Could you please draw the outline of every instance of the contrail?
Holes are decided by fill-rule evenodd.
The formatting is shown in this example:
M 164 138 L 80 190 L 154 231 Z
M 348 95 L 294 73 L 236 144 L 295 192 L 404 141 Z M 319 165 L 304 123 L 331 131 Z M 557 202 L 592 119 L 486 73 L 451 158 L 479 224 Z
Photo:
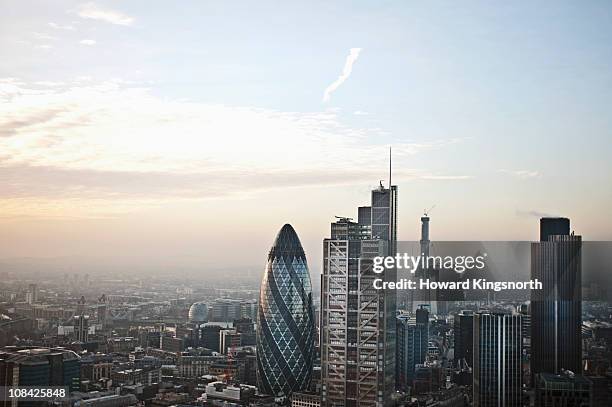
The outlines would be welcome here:
M 360 48 L 351 48 L 346 60 L 342 73 L 336 80 L 325 89 L 323 97 L 323 102 L 328 102 L 331 96 L 331 93 L 335 91 L 339 86 L 347 80 L 351 73 L 353 65 L 357 60 L 362 49 Z

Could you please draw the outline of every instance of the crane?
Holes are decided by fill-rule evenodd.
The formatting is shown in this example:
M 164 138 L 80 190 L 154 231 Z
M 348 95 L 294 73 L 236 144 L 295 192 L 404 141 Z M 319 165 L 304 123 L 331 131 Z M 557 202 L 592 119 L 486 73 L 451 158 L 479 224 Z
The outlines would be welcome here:
M 429 208 L 430 209 L 425 209 L 424 211 L 424 215 L 427 216 L 428 216 L 431 211 L 436 207 L 435 203 L 434 205 Z

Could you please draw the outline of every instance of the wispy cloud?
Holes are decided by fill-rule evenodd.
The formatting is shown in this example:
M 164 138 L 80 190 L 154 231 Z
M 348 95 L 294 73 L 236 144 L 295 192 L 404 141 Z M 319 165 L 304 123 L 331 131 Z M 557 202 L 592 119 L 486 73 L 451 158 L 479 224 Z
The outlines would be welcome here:
M 48 25 L 50 27 L 57 30 L 66 30 L 70 31 L 75 30 L 75 27 L 71 25 L 63 25 L 52 22 L 49 22 Z
M 539 171 L 533 170 L 514 170 L 500 169 L 499 172 L 521 178 L 525 179 L 530 178 L 538 178 L 542 175 Z
M 53 41 L 57 40 L 57 37 L 50 35 L 46 33 L 40 32 L 34 32 L 32 33 L 35 38 L 39 40 Z
M 113 24 L 118 25 L 128 26 L 132 24 L 134 20 L 133 18 L 121 12 L 100 6 L 92 2 L 91 2 L 80 5 L 77 9 L 77 14 L 82 18 L 96 20 Z
M 89 39 L 85 39 L 78 42 L 83 45 L 92 46 L 96 44 L 97 42 L 94 40 Z
M 545 212 L 543 212 L 535 210 L 517 210 L 516 212 L 517 216 L 524 217 L 534 217 L 538 218 L 547 217 L 553 217 L 558 216 Z
M 423 174 L 423 175 L 419 177 L 419 179 L 430 180 L 450 181 L 457 180 L 466 180 L 474 178 L 473 176 L 469 175 L 448 175 L 440 174 L 442 175 L 434 174 Z
M 352 72 L 353 65 L 357 60 L 359 56 L 362 49 L 360 48 L 351 48 L 348 56 L 347 56 L 343 70 L 340 76 L 331 84 L 325 89 L 323 96 L 323 102 L 328 102 L 330 99 L 333 92 L 348 79 Z
M 91 198 L 91 206 L 104 205 L 115 208 L 136 207 L 140 201 L 147 204 L 169 200 L 217 198 L 228 194 L 227 185 L 234 185 L 233 192 L 247 195 L 274 188 L 305 187 L 357 184 L 377 179 L 381 171 L 380 157 L 386 157 L 388 146 L 379 142 L 383 133 L 381 129 L 353 127 L 344 124 L 337 112 L 285 112 L 261 108 L 214 105 L 185 101 L 174 101 L 157 97 L 146 87 L 119 81 L 93 82 L 87 78 L 65 82 L 25 83 L 17 79 L 0 80 L 0 185 L 4 186 L 0 196 L 0 211 L 25 211 L 26 205 L 34 212 L 41 201 L 47 201 L 48 208 L 64 206 L 66 199 L 74 204 Z M 394 143 L 394 157 L 400 162 L 415 154 L 449 147 L 459 141 L 451 139 L 415 143 Z M 397 168 L 396 179 L 461 180 L 468 176 L 433 172 L 417 169 Z M 18 204 L 16 200 L 28 200 L 28 204 Z
M 353 112 L 354 115 L 359 116 L 365 116 L 369 114 L 369 113 L 364 111 L 358 110 L 357 110 Z

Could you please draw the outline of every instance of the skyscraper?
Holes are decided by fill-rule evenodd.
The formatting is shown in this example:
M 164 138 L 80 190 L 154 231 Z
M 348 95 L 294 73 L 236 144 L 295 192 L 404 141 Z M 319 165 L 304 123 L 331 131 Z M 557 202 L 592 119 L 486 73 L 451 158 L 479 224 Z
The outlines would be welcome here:
M 426 358 L 429 340 L 429 313 L 426 308 L 421 308 L 416 311 L 415 317 L 409 314 L 403 314 L 397 317 L 396 364 L 396 371 L 397 389 L 404 391 L 411 387 L 415 376 L 415 365 L 424 363 Z
M 371 206 L 358 208 L 358 223 L 348 218 L 340 218 L 331 225 L 331 237 L 324 240 L 324 261 L 321 285 L 321 354 L 322 387 L 321 404 L 325 406 L 380 406 L 392 404 L 392 394 L 395 390 L 396 299 L 394 290 L 378 290 L 373 287 L 373 282 L 377 277 L 389 281 L 396 281 L 396 270 L 387 270 L 381 275 L 373 274 L 373 258 L 377 256 L 396 255 L 397 187 L 384 188 L 382 185 L 371 193 Z
M 454 332 L 454 352 L 455 366 L 458 368 L 462 368 L 464 364 L 470 367 L 473 367 L 473 318 L 474 320 L 473 311 L 465 310 L 454 317 L 454 324 L 453 328 Z
M 522 383 L 521 358 L 522 354 L 521 315 L 479 313 L 474 315 L 474 356 L 473 379 L 473 407 L 522 407 L 521 387 Z
M 266 269 L 261 283 L 257 323 L 257 380 L 259 389 L 265 393 L 277 396 L 281 395 L 288 396 L 293 392 L 307 390 L 312 378 L 314 351 L 315 330 L 311 283 L 305 254 L 297 234 L 291 225 L 285 224 L 279 232 L 269 254 Z
M 560 374 L 565 369 L 579 375 L 582 371 L 581 358 L 581 237 L 570 233 L 570 221 L 566 218 L 542 218 L 540 222 L 540 242 L 532 243 L 531 252 L 531 277 L 542 281 L 543 289 L 531 291 L 531 339 L 532 343 L 531 364 L 532 380 L 540 373 Z

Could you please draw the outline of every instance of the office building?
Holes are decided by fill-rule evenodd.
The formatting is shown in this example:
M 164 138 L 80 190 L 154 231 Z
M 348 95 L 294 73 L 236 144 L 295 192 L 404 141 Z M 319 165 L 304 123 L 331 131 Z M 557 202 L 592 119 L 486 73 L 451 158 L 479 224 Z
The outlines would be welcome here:
M 473 323 L 474 315 L 472 311 L 464 310 L 454 317 L 453 332 L 454 330 L 454 352 L 455 366 L 459 368 L 466 365 L 469 367 L 473 367 Z
M 316 332 L 314 324 L 314 312 L 310 277 L 305 254 L 298 236 L 291 225 L 285 224 L 279 232 L 269 253 L 267 264 L 260 289 L 259 306 L 257 320 L 257 378 L 259 390 L 264 393 L 276 396 L 290 396 L 291 392 L 308 390 L 312 377 L 314 358 L 314 339 Z
M 206 303 L 202 302 L 196 302 L 190 307 L 188 317 L 190 322 L 197 323 L 202 323 L 208 321 L 208 307 Z
M 220 352 L 220 332 L 223 328 L 217 325 L 203 325 L 199 330 L 199 345 L 206 348 L 216 352 Z
M 294 392 L 291 398 L 291 407 L 320 407 L 321 404 L 320 395 L 315 393 L 305 392 Z
M 473 407 L 519 407 L 523 405 L 521 392 L 522 380 L 521 360 L 522 354 L 522 323 L 520 315 L 485 313 L 478 313 L 474 315 L 473 402 Z
M 566 371 L 559 375 L 546 373 L 537 374 L 535 378 L 535 405 L 539 407 L 590 407 L 593 405 L 592 400 L 592 382 L 587 378 L 581 375 L 577 375 Z
M 396 364 L 396 377 L 398 390 L 407 391 L 412 387 L 415 376 L 416 365 L 425 363 L 428 348 L 429 328 L 429 313 L 425 308 L 421 308 L 416 311 L 416 317 L 409 314 L 402 314 L 397 317 L 397 330 L 396 351 L 397 355 Z
M 389 269 L 380 274 L 373 273 L 373 257 L 395 255 L 397 230 L 397 187 L 384 188 L 381 183 L 380 187 L 371 192 L 371 206 L 358 208 L 358 223 L 349 218 L 340 218 L 331 225 L 331 237 L 324 240 L 323 267 L 321 286 L 321 362 L 322 380 L 321 406 L 382 406 L 392 404 L 392 395 L 395 390 L 396 325 L 396 292 L 392 290 L 378 290 L 373 287 L 374 280 L 380 278 L 386 281 L 396 281 L 396 269 Z
M 75 352 L 61 348 L 21 347 L 8 346 L 0 350 L 0 383 L 4 386 L 16 387 L 21 386 L 67 386 L 71 392 L 80 388 L 80 358 Z M 10 401 L 0 401 L 0 406 L 7 406 L 12 405 Z
M 531 291 L 531 363 L 532 381 L 538 373 L 560 374 L 565 369 L 579 375 L 582 371 L 581 331 L 581 237 L 570 233 L 570 221 L 566 218 L 541 218 L 540 223 L 540 242 L 532 243 L 531 252 L 531 277 L 543 283 L 543 289 Z
M 241 346 L 241 334 L 236 331 L 237 330 L 231 329 L 225 329 L 220 331 L 220 342 L 219 349 L 222 354 L 226 354 L 234 348 Z

